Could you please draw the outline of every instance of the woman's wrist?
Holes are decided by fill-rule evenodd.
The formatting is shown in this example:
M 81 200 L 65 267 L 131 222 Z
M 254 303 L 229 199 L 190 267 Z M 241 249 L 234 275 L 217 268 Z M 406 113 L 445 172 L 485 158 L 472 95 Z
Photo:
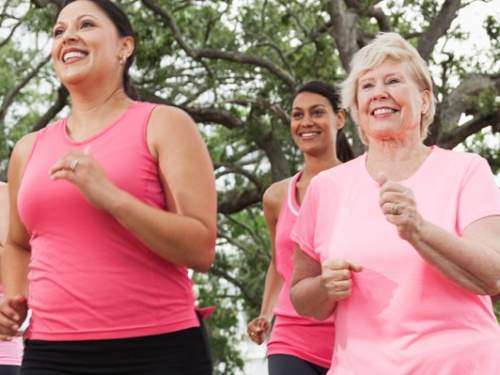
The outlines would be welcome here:
M 260 319 L 264 319 L 268 322 L 270 322 L 272 320 L 273 314 L 271 313 L 261 312 L 257 318 Z
M 432 224 L 429 222 L 420 217 L 419 218 L 419 219 L 414 227 L 414 229 L 409 239 L 409 241 L 412 245 L 418 249 L 419 245 L 420 244 L 424 243 L 428 237 L 429 231 L 432 230 Z
M 110 184 L 105 188 L 104 201 L 103 208 L 114 217 L 118 218 L 123 209 L 126 205 L 127 198 L 128 194 L 124 191 L 112 183 L 108 183 Z

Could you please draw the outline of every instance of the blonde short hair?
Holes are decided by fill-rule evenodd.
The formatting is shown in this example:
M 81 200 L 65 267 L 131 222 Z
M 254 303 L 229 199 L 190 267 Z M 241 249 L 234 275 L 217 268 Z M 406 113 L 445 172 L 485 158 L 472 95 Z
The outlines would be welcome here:
M 381 33 L 369 44 L 365 46 L 354 54 L 351 64 L 351 71 L 341 86 L 341 92 L 342 106 L 349 110 L 352 118 L 358 125 L 357 88 L 358 80 L 360 76 L 369 70 L 379 66 L 387 60 L 407 63 L 414 80 L 421 89 L 430 91 L 430 105 L 426 112 L 422 115 L 420 128 L 422 139 L 425 139 L 428 133 L 428 129 L 434 118 L 436 107 L 436 102 L 434 97 L 432 80 L 426 63 L 412 45 L 398 34 L 392 32 L 390 33 Z M 360 127 L 358 127 L 362 141 L 366 144 L 367 140 Z

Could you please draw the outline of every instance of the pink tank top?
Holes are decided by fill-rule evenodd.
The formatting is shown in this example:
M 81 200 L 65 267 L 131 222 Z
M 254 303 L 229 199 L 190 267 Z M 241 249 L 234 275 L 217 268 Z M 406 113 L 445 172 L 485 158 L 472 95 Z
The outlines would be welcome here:
M 9 341 L 0 341 L 0 365 L 20 366 L 22 359 L 23 350 L 23 346 L 21 337 L 16 337 Z M 4 288 L 0 287 L 0 301 L 3 297 L 3 289 Z
M 301 171 L 290 179 L 286 198 L 282 205 L 276 227 L 275 250 L 276 267 L 283 280 L 283 286 L 280 292 L 274 312 L 276 317 L 268 347 L 268 355 L 277 354 L 287 354 L 296 356 L 305 360 L 326 368 L 330 367 L 332 355 L 334 332 L 333 316 L 324 321 L 319 321 L 298 315 L 293 306 L 289 297 L 293 270 L 293 255 L 296 245 L 290 238 L 290 234 L 296 222 L 300 208 L 296 198 L 296 184 L 301 176 Z
M 119 118 L 97 134 L 82 142 L 72 141 L 67 134 L 65 118 L 39 131 L 19 189 L 18 206 L 20 216 L 30 236 L 31 256 L 28 279 L 30 292 L 28 302 L 33 314 L 25 337 L 31 339 L 54 340 L 85 340 L 133 337 L 167 333 L 199 325 L 195 314 L 192 287 L 186 268 L 175 265 L 159 257 L 105 211 L 94 208 L 74 185 L 64 180 L 53 181 L 49 177 L 49 168 L 62 156 L 72 150 L 83 150 L 89 146 L 92 155 L 103 168 L 112 182 L 138 199 L 154 207 L 168 209 L 159 177 L 158 167 L 147 148 L 146 133 L 150 115 L 155 106 L 149 103 L 134 102 Z

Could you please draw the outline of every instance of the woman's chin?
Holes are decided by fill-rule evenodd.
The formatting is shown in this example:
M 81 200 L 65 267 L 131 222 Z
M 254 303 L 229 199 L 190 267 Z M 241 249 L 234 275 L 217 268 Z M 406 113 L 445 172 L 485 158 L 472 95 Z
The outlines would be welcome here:
M 364 131 L 370 140 L 370 138 L 377 141 L 381 141 L 393 139 L 399 139 L 405 136 L 401 125 L 384 124 L 385 125 L 372 126 L 368 129 Z
M 66 71 L 59 75 L 60 81 L 66 86 L 72 86 L 77 85 L 85 80 L 88 76 L 87 72 L 83 71 Z

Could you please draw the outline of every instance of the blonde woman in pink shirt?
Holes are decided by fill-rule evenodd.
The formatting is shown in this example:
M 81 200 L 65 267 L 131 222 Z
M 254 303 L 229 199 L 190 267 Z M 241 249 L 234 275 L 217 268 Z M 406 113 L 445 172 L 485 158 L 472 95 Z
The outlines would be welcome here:
M 291 296 L 293 304 L 301 315 L 324 319 L 335 316 L 335 343 L 330 375 L 472 375 L 496 375 L 500 367 L 500 329 L 493 312 L 490 295 L 499 294 L 500 283 L 500 195 L 487 162 L 478 155 L 425 146 L 423 142 L 436 110 L 431 78 L 427 66 L 414 47 L 394 32 L 380 35 L 356 54 L 342 92 L 344 106 L 348 108 L 368 149 L 365 154 L 351 161 L 319 174 L 311 181 L 291 236 L 299 247 L 295 255 Z
M 303 154 L 305 163 L 304 168 L 293 177 L 275 183 L 269 187 L 263 198 L 264 214 L 272 240 L 271 261 L 267 272 L 263 299 L 260 316 L 248 323 L 248 336 L 258 344 L 262 343 L 271 330 L 273 316 L 275 317 L 271 335 L 267 347 L 269 375 L 324 375 L 330 366 L 333 343 L 334 325 L 333 319 L 328 319 L 323 322 L 299 316 L 295 311 L 289 299 L 290 285 L 292 274 L 292 259 L 294 244 L 290 238 L 290 232 L 296 220 L 301 202 L 312 177 L 321 171 L 330 168 L 351 159 L 353 155 L 348 142 L 342 131 L 344 124 L 344 114 L 339 105 L 339 95 L 334 87 L 322 81 L 310 81 L 299 89 L 293 98 L 290 129 L 293 140 Z
M 0 375 L 18 375 L 21 363 L 23 349 L 21 337 L 15 337 L 8 341 L 0 342 Z M 7 184 L 0 182 L 0 265 L 3 255 L 3 248 L 7 234 L 9 210 L 8 188 Z M 0 283 L 0 299 L 3 293 L 1 282 Z
M 7 339 L 16 335 L 30 305 L 32 315 L 25 337 L 25 347 L 21 375 L 111 374 L 158 375 L 209 375 L 213 371 L 203 332 L 196 314 L 192 287 L 187 268 L 206 272 L 213 261 L 216 231 L 216 196 L 212 165 L 206 148 L 191 118 L 180 109 L 137 101 L 128 72 L 135 54 L 134 33 L 127 17 L 116 4 L 108 0 L 74 0 L 64 2 L 53 28 L 52 61 L 57 76 L 71 96 L 71 112 L 69 116 L 21 139 L 14 148 L 9 167 L 10 201 L 10 225 L 2 265 L 5 297 L 0 306 L 0 338 Z

